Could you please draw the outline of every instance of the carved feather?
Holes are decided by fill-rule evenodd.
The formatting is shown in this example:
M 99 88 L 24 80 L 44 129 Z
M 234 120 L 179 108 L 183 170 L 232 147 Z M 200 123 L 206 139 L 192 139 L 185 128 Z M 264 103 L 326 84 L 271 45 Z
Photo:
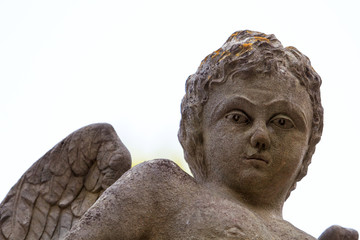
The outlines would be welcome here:
M 62 208 L 64 208 L 68 206 L 76 197 L 79 193 L 83 187 L 83 177 L 80 176 L 80 177 L 71 176 L 71 177 L 67 186 L 66 185 L 66 190 L 64 191 L 62 196 L 59 202 L 59 206 Z
M 6 239 L 22 240 L 25 239 L 32 215 L 32 211 L 34 203 L 38 195 L 37 191 L 36 186 L 30 184 L 26 182 L 24 177 L 22 177 L 17 184 L 13 187 L 1 206 L 1 216 L 0 220 L 1 226 L 1 230 L 4 235 Z M 16 229 L 16 231 L 13 230 Z
M 61 210 L 60 218 L 53 236 L 51 239 L 55 240 L 62 239 L 65 235 L 71 228 L 72 220 L 73 216 L 71 210 L 68 208 L 67 208 L 62 211 Z
M 99 168 L 98 170 L 97 164 L 94 164 L 91 168 L 89 172 L 85 181 L 85 188 L 89 191 L 95 192 L 96 190 L 95 188 L 97 183 L 99 182 L 100 174 L 101 174 Z
M 99 195 L 100 194 L 92 193 L 90 192 L 85 189 L 82 190 L 82 191 L 76 199 L 72 202 L 71 207 L 72 212 L 74 216 L 79 217 L 80 217 L 94 204 L 97 199 Z
M 57 220 L 59 219 L 60 211 L 61 211 L 59 207 L 57 205 L 53 205 L 55 206 L 52 206 L 48 214 L 44 231 L 40 239 L 43 240 L 50 240 L 51 238 L 54 234 L 55 229 L 57 225 Z
M 94 124 L 80 129 L 70 135 L 58 144 L 41 158 L 28 170 L 11 190 L 0 205 L 0 240 L 60 240 L 80 218 L 94 203 L 106 188 L 116 181 L 131 165 L 131 156 L 116 134 L 113 128 L 107 124 Z
M 42 197 L 40 195 L 37 200 L 32 214 L 31 223 L 26 239 L 26 240 L 39 239 L 40 239 L 44 231 L 46 224 L 47 216 L 49 212 L 50 208 L 50 204 Z

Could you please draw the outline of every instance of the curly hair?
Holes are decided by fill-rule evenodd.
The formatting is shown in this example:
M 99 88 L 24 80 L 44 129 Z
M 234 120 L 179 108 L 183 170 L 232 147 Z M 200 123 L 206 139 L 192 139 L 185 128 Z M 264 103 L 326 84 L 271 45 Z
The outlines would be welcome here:
M 206 163 L 203 156 L 203 139 L 202 120 L 203 108 L 208 99 L 212 84 L 216 83 L 220 84 L 225 82 L 232 74 L 263 74 L 267 75 L 282 74 L 289 72 L 298 79 L 301 85 L 304 86 L 311 99 L 313 111 L 312 127 L 308 150 L 306 155 L 303 161 L 302 168 L 291 190 L 295 189 L 296 182 L 300 180 L 305 176 L 317 143 L 319 142 L 322 134 L 323 124 L 323 109 L 321 103 L 320 90 L 321 78 L 312 67 L 309 58 L 304 55 L 294 47 L 283 47 L 279 40 L 275 36 L 253 31 L 246 30 L 233 33 L 224 44 L 221 48 L 208 55 L 201 63 L 195 74 L 190 75 L 186 82 L 186 92 L 181 104 L 181 115 L 180 128 L 178 134 L 179 140 L 184 150 L 184 156 L 195 178 L 199 181 L 206 179 L 207 175 L 207 170 Z

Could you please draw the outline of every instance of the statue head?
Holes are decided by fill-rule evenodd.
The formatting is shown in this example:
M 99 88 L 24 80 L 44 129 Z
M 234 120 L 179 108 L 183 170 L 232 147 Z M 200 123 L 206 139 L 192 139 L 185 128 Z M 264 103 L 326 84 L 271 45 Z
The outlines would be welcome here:
M 283 47 L 279 40 L 273 35 L 267 35 L 259 32 L 249 31 L 241 31 L 233 33 L 222 47 L 206 57 L 201 63 L 195 74 L 189 76 L 186 82 L 186 93 L 182 101 L 181 108 L 181 112 L 182 116 L 178 136 L 184 151 L 185 158 L 194 176 L 198 181 L 202 181 L 206 180 L 208 173 L 207 163 L 204 158 L 203 141 L 203 113 L 204 107 L 208 100 L 210 92 L 218 85 L 226 82 L 229 76 L 240 75 L 244 78 L 250 78 L 254 76 L 278 76 L 282 75 L 286 72 L 297 79 L 309 95 L 312 107 L 312 115 L 311 131 L 306 155 L 302 160 L 302 165 L 298 175 L 289 193 L 295 188 L 296 182 L 300 180 L 305 176 L 317 143 L 319 142 L 322 134 L 323 124 L 323 109 L 321 103 L 320 92 L 321 78 L 312 67 L 309 59 L 294 47 Z

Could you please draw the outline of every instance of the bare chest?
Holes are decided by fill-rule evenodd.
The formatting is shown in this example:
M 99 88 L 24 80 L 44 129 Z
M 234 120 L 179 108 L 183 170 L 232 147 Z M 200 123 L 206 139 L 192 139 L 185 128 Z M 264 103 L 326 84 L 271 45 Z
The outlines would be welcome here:
M 166 221 L 164 225 L 156 231 L 154 235 L 151 239 L 199 239 L 222 239 L 226 240 L 230 239 L 243 240 L 283 240 L 294 239 L 309 240 L 314 238 L 301 231 L 284 221 L 265 222 L 248 210 L 232 204 L 213 201 L 208 201 L 205 203 L 196 203 L 183 209 Z

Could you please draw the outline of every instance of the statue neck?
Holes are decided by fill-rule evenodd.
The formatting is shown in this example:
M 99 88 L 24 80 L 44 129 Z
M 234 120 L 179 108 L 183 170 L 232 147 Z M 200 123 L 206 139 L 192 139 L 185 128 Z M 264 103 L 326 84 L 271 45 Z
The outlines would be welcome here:
M 226 186 L 224 186 L 218 183 L 210 182 L 204 182 L 200 183 L 207 188 L 213 193 L 223 198 L 241 205 L 255 214 L 264 219 L 274 219 L 283 220 L 282 211 L 286 196 L 281 197 L 275 197 L 272 195 L 266 195 L 262 192 L 259 194 L 243 192 L 236 191 Z

